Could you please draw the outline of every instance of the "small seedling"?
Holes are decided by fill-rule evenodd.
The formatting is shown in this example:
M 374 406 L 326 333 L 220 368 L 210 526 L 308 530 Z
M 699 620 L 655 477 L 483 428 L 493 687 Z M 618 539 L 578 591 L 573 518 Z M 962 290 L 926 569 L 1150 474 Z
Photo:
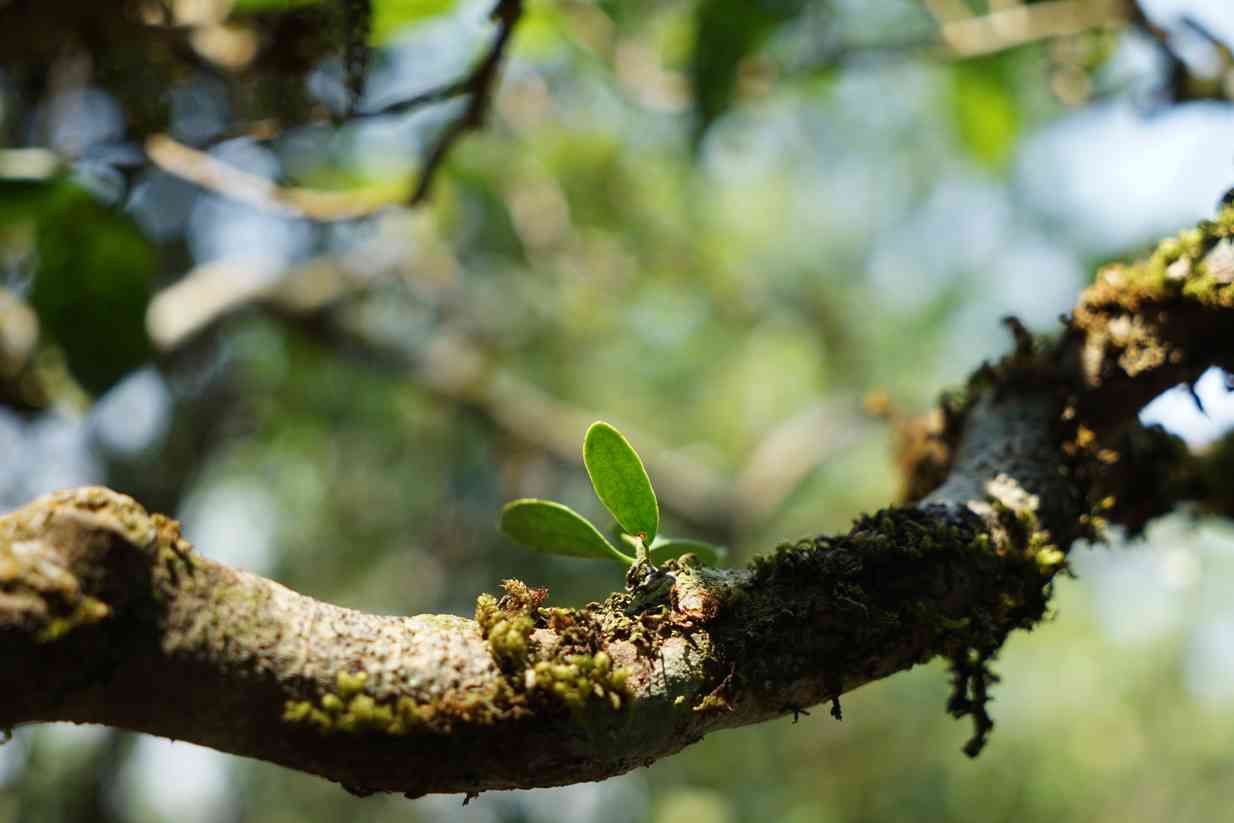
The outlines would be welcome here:
M 660 525 L 659 505 L 642 460 L 623 435 L 608 423 L 598 421 L 590 426 L 584 438 L 583 450 L 584 462 L 596 494 L 614 518 L 616 543 L 626 550 L 617 548 L 591 522 L 565 505 L 554 501 L 534 499 L 515 499 L 503 507 L 499 527 L 506 536 L 531 550 L 577 557 L 616 560 L 630 567 L 659 563 L 689 553 L 708 565 L 718 565 L 726 554 L 725 549 L 701 541 L 663 538 L 657 534 Z

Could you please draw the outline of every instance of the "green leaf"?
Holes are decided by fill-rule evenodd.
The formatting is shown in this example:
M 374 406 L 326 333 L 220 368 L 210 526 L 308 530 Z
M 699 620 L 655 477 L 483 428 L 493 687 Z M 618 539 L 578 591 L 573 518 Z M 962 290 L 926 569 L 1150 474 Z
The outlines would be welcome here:
M 151 359 L 153 352 L 146 330 L 146 313 L 159 258 L 155 248 L 129 216 L 96 200 L 90 193 L 67 178 L 44 181 L 0 181 L 0 239 L 13 230 L 20 236 L 29 229 L 37 266 L 26 298 L 39 317 L 42 342 L 56 343 L 66 355 L 70 372 L 87 391 L 98 396 Z
M 649 559 L 653 562 L 658 564 L 670 559 L 679 557 L 684 554 L 691 553 L 695 555 L 705 564 L 711 566 L 719 566 L 727 558 L 727 549 L 701 541 L 688 539 L 658 539 L 649 550 Z
M 696 29 L 694 46 L 688 67 L 697 115 L 693 143 L 698 147 L 707 128 L 730 108 L 738 94 L 740 69 L 743 61 L 760 50 L 777 27 L 797 16 L 805 4 L 802 0 L 701 0 L 696 7 Z
M 977 162 L 994 171 L 1004 171 L 1011 162 L 1016 143 L 1022 129 L 1022 115 L 1014 92 L 1015 64 L 1007 55 L 995 55 L 954 63 L 951 68 L 951 103 L 958 135 L 963 145 Z
M 659 522 L 659 508 L 650 480 L 639 456 L 621 433 L 607 423 L 598 421 L 590 426 L 585 436 L 583 450 L 584 462 L 597 495 L 624 531 L 632 535 L 641 536 L 648 545 L 657 533 Z
M 533 499 L 519 499 L 506 504 L 502 510 L 499 525 L 500 531 L 511 539 L 530 549 L 546 553 L 588 558 L 601 558 L 619 561 L 628 565 L 633 564 L 633 559 L 615 549 L 589 521 L 563 504 L 552 501 Z

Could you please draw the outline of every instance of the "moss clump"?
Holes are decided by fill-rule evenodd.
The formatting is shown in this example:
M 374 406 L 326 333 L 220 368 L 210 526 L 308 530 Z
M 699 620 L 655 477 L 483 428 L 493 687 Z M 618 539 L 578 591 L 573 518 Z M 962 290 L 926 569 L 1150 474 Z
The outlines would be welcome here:
M 546 595 L 545 591 L 532 589 L 520 581 L 508 580 L 503 583 L 507 594 L 499 601 L 490 594 L 481 594 L 477 599 L 475 618 L 482 636 L 487 640 L 491 654 L 501 670 L 508 674 L 519 674 L 526 666 L 531 647 L 530 636 L 536 627 L 536 622 L 533 616 Z
M 487 637 L 495 623 L 502 618 L 502 613 L 498 606 L 497 600 L 492 594 L 483 593 L 478 596 L 474 616 L 475 621 L 478 625 L 482 636 Z
M 449 723 L 437 722 L 445 719 L 435 707 L 418 703 L 407 696 L 401 696 L 396 700 L 383 702 L 363 691 L 368 678 L 365 672 L 339 672 L 336 678 L 337 692 L 328 691 L 320 695 L 316 703 L 310 700 L 286 700 L 282 719 L 288 724 L 309 726 L 322 733 L 351 733 L 372 732 L 394 735 L 405 735 L 417 730 L 436 732 L 449 732 Z
M 322 731 L 328 731 L 332 729 L 334 724 L 329 715 L 323 710 L 315 707 L 313 703 L 307 700 L 294 701 L 290 700 L 285 702 L 282 718 L 285 722 L 291 724 L 306 724 L 316 726 Z
M 617 711 L 625 704 L 628 672 L 613 668 L 611 658 L 605 651 L 593 649 L 601 633 L 580 610 L 541 607 L 547 594 L 544 590 L 530 588 L 520 581 L 508 580 L 503 583 L 506 594 L 499 600 L 487 594 L 478 596 L 475 615 L 483 636 L 487 639 L 492 656 L 513 690 L 530 699 L 548 700 L 574 710 L 582 709 L 590 698 L 604 700 Z M 550 628 L 558 633 L 558 642 L 550 653 L 534 648 L 530 636 L 538 628 Z
M 1055 545 L 1037 516 L 1038 500 L 1004 477 L 983 505 L 937 505 L 883 510 L 857 519 L 849 533 L 781 544 L 774 554 L 753 562 L 755 584 L 771 592 L 779 586 L 794 592 L 784 600 L 799 599 L 802 584 L 819 589 L 808 606 L 759 610 L 741 617 L 752 638 L 794 637 L 797 626 L 824 623 L 829 627 L 826 651 L 835 665 L 830 675 L 837 693 L 852 679 L 860 680 L 886 673 L 870 669 L 861 649 L 894 647 L 912 635 L 922 662 L 938 654 L 952 660 L 955 691 L 949 708 L 954 715 L 972 715 L 976 728 L 970 752 L 981 748 L 992 724 L 985 710 L 988 686 L 996 680 L 988 666 L 1012 628 L 1032 626 L 1044 616 L 1051 578 L 1065 566 L 1065 555 Z M 723 692 L 698 704 L 698 711 L 723 709 Z M 762 673 L 743 672 L 743 680 L 758 683 Z M 955 602 L 957 586 L 966 592 L 962 607 Z M 767 675 L 768 680 L 788 676 L 780 670 Z M 787 638 L 785 657 L 791 658 L 793 647 Z M 813 670 L 809 661 L 802 663 L 803 672 Z
M 600 651 L 593 655 L 579 654 L 570 655 L 562 662 L 555 663 L 545 660 L 539 661 L 526 670 L 524 680 L 528 694 L 549 696 L 573 710 L 581 709 L 591 697 L 608 701 L 614 710 L 620 710 L 627 696 L 626 685 L 628 673 L 625 669 L 613 669 L 611 658 L 606 652 Z
M 530 644 L 530 636 L 535 627 L 535 621 L 527 615 L 516 615 L 506 619 L 498 620 L 489 631 L 488 642 L 492 655 L 502 669 L 508 670 L 526 665 Z
M 1214 277 L 1209 262 L 1216 246 L 1234 236 L 1234 207 L 1224 207 L 1213 221 L 1203 221 L 1170 237 L 1162 239 L 1150 255 L 1134 264 L 1115 263 L 1103 268 L 1094 287 L 1088 291 L 1077 317 L 1084 324 L 1086 314 L 1103 307 L 1123 305 L 1136 308 L 1146 299 L 1166 299 L 1180 296 L 1204 305 L 1221 306 L 1234 305 L 1234 293 L 1229 288 L 1229 276 Z
M 371 696 L 360 694 L 354 696 L 348 704 L 346 710 L 338 716 L 338 730 L 345 732 L 354 732 L 366 730 L 389 732 L 394 720 L 394 711 L 390 705 L 379 705 Z
M 702 713 L 713 712 L 727 712 L 733 710 L 732 706 L 728 700 L 723 695 L 709 694 L 693 707 L 693 711 Z
M 730 674 L 713 690 L 708 694 L 697 704 L 692 707 L 693 711 L 698 713 L 731 712 L 734 708 L 729 698 L 729 691 L 734 676 Z
M 352 673 L 344 671 L 339 671 L 336 677 L 336 684 L 339 694 L 344 697 L 349 697 L 362 692 L 367 681 L 368 676 L 366 672 L 360 671 Z

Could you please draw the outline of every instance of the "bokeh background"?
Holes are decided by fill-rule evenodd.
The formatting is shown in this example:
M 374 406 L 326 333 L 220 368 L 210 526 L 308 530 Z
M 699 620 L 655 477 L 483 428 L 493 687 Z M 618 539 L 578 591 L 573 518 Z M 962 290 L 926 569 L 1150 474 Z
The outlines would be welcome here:
M 530 0 L 517 27 L 485 126 L 453 147 L 424 205 L 402 206 L 438 136 L 464 111 L 465 98 L 400 108 L 398 102 L 465 74 L 491 44 L 490 4 L 468 0 L 375 0 L 366 97 L 349 117 L 335 8 L 312 0 L 155 0 L 124 4 L 8 2 L 0 13 L 0 455 L 0 510 L 62 486 L 104 482 L 180 519 L 199 551 L 339 604 L 382 613 L 471 612 L 475 596 L 513 575 L 551 589 L 552 603 L 580 605 L 621 585 L 621 570 L 601 563 L 539 557 L 507 543 L 494 528 L 501 503 L 520 496 L 554 497 L 601 521 L 578 455 L 585 425 L 602 417 L 625 431 L 648 462 L 670 533 L 727 544 L 737 564 L 783 540 L 847 527 L 853 517 L 897 499 L 893 424 L 868 412 L 871 396 L 895 415 L 915 414 L 1009 343 L 998 319 L 1012 312 L 1036 331 L 1051 332 L 1100 262 L 1136 254 L 1163 234 L 1207 216 L 1234 179 L 1234 11 L 1225 0 L 1021 3 L 1017 0 Z M 970 729 L 946 716 L 947 678 L 941 665 L 923 666 L 847 696 L 842 723 L 821 712 L 714 735 L 669 760 L 602 783 L 478 797 L 356 798 L 326 781 L 193 746 L 98 727 L 20 727 L 0 750 L 0 821 L 536 821 L 1223 820 L 1234 800 L 1234 543 L 1229 525 L 1180 514 L 1153 524 L 1143 541 L 1077 548 L 1047 624 L 1011 639 L 999 661 L 993 742 L 975 762 L 959 751 Z M 1220 373 L 1199 384 L 1207 416 L 1179 389 L 1145 411 L 1201 448 L 1234 417 Z

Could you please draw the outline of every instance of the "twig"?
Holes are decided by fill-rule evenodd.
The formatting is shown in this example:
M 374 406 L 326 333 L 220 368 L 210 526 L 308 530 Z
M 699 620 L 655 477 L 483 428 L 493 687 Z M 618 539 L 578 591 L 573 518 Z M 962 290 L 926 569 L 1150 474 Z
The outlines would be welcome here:
M 1221 65 L 1215 76 L 1207 77 L 1197 76 L 1175 46 L 1173 33 L 1150 20 L 1139 0 L 1130 0 L 1129 11 L 1129 22 L 1152 39 L 1167 62 L 1165 89 L 1169 102 L 1179 102 L 1202 99 L 1229 100 L 1231 85 L 1229 77 L 1234 70 L 1234 50 L 1198 21 L 1189 16 L 1183 16 L 1180 22 L 1186 28 L 1216 50 L 1221 60 Z
M 471 80 L 470 76 L 449 83 L 434 87 L 413 96 L 373 110 L 362 110 L 353 113 L 356 118 L 365 118 L 401 114 L 415 108 L 445 102 L 468 92 Z
M 986 14 L 973 14 L 965 3 L 954 0 L 927 0 L 925 5 L 938 28 L 927 33 L 913 35 L 894 41 L 834 43 L 818 49 L 817 53 L 804 62 L 802 68 L 813 70 L 828 68 L 852 59 L 873 56 L 884 58 L 908 58 L 923 54 L 946 60 L 962 60 L 1011 49 L 1034 41 L 1077 34 L 1089 29 L 1125 22 L 1136 23 L 1134 11 L 1129 12 L 1116 0 L 1057 0 L 1029 5 L 1008 0 L 1007 4 Z
M 395 192 L 388 189 L 336 192 L 279 186 L 266 179 L 247 173 L 196 149 L 178 142 L 163 133 L 146 139 L 146 152 L 151 162 L 169 173 L 229 198 L 287 217 L 299 217 L 328 222 L 365 217 L 404 200 L 407 196 L 400 184 Z M 357 93 L 352 82 L 352 114 L 358 118 L 393 114 L 467 95 L 469 100 L 463 113 L 446 127 L 431 148 L 418 181 L 406 202 L 413 207 L 427 198 L 433 178 L 453 146 L 468 131 L 481 126 L 487 114 L 501 63 L 516 25 L 523 13 L 523 0 L 499 0 L 491 15 L 498 25 L 497 34 L 484 57 L 468 76 L 373 111 L 354 112 Z M 357 55 L 350 55 L 349 67 L 359 59 Z
M 146 139 L 145 150 L 151 162 L 166 172 L 235 201 L 244 203 L 284 217 L 310 219 L 323 222 L 346 221 L 368 216 L 401 202 L 406 187 L 400 184 L 347 191 L 327 191 L 298 187 L 280 186 L 265 178 L 244 171 L 199 150 L 183 144 L 164 134 L 157 134 Z
M 465 111 L 444 130 L 430 151 L 419 181 L 408 203 L 413 206 L 422 202 L 428 195 L 434 176 L 452 147 L 467 131 L 478 128 L 482 125 L 487 114 L 499 68 L 515 27 L 523 13 L 523 0 L 499 0 L 491 15 L 498 25 L 498 32 L 487 54 L 465 81 L 461 90 L 469 94 L 470 98 Z
M 1093 28 L 1127 21 L 1128 12 L 1122 0 L 1050 0 L 1032 5 L 1013 6 L 990 14 L 953 18 L 949 15 L 939 15 L 941 38 L 955 56 L 969 57 L 992 53 L 1039 40 L 1076 34 Z

